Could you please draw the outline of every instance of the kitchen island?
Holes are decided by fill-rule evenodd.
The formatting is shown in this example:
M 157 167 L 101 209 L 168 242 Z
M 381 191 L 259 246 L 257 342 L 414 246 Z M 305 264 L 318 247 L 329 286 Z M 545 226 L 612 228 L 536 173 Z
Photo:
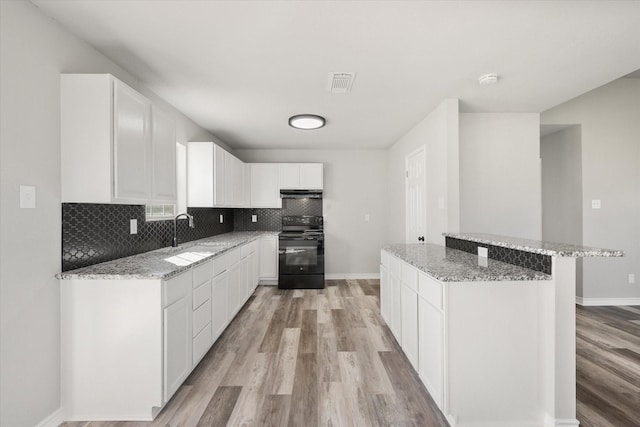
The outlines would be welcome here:
M 183 244 L 176 248 L 169 247 L 59 274 L 61 294 L 61 361 L 62 403 L 68 421 L 134 420 L 149 421 L 155 418 L 253 293 L 262 275 L 260 266 L 263 262 L 277 267 L 277 232 L 233 232 Z
M 435 401 L 452 426 L 577 426 L 575 380 L 575 259 L 587 256 L 622 256 L 623 252 L 480 234 L 446 234 L 447 247 L 428 244 L 400 244 L 384 246 L 381 253 L 381 313 L 389 327 Z M 478 248 L 487 250 L 488 257 L 477 256 Z

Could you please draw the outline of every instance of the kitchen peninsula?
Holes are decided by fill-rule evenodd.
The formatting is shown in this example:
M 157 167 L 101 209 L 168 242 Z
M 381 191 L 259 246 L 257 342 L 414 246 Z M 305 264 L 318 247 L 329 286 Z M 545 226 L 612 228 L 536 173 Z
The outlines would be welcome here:
M 482 234 L 446 234 L 446 247 L 429 244 L 398 244 L 385 246 L 381 252 L 381 313 L 395 337 L 437 404 L 452 426 L 578 426 L 576 415 L 575 315 L 576 257 L 621 257 L 624 252 Z

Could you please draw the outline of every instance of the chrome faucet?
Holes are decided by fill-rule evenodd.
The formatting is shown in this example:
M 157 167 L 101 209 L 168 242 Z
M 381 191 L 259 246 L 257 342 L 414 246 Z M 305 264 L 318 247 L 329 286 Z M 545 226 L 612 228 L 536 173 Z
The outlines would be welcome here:
M 177 220 L 182 217 L 184 217 L 188 219 L 190 228 L 194 228 L 194 220 L 193 216 L 187 213 L 178 213 L 173 220 L 173 240 L 172 244 L 173 248 L 178 246 L 177 231 Z

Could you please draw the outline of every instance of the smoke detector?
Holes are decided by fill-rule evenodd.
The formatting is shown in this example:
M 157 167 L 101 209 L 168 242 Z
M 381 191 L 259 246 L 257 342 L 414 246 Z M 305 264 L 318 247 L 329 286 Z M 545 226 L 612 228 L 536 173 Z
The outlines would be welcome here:
M 498 79 L 498 75 L 495 73 L 491 73 L 480 76 L 478 80 L 480 85 L 491 85 L 497 83 Z
M 357 72 L 330 72 L 328 82 L 328 91 L 335 93 L 345 93 L 350 92 Z

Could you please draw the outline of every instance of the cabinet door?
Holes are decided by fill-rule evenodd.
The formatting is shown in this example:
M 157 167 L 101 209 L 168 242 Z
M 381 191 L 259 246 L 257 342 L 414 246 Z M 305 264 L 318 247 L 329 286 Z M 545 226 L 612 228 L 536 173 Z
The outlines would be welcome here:
M 236 158 L 235 160 L 236 164 L 235 172 L 234 189 L 234 205 L 238 207 L 244 207 L 244 190 L 245 168 L 245 164 L 241 160 Z
M 242 295 L 242 291 L 243 285 L 241 282 L 241 277 L 240 270 L 241 262 L 237 262 L 237 263 L 230 267 L 227 273 L 228 277 L 228 296 L 229 318 L 230 321 L 235 314 L 236 314 L 240 307 Z
M 419 374 L 426 387 L 439 408 L 443 408 L 444 384 L 444 316 L 442 312 L 437 309 L 423 298 L 419 297 L 418 305 L 419 327 Z
M 154 107 L 152 110 L 152 175 L 153 179 L 152 186 L 152 198 L 154 202 L 175 203 L 177 198 L 176 191 L 176 147 L 175 124 L 171 117 L 165 113 Z
M 404 284 L 401 285 L 401 295 L 402 319 L 401 323 L 402 333 L 402 348 L 414 368 L 418 371 L 418 297 L 416 292 Z
M 187 205 L 190 207 L 214 207 L 214 144 L 210 142 L 189 142 L 188 146 L 187 167 Z
M 300 165 L 296 163 L 283 163 L 279 165 L 279 189 L 300 189 Z
M 249 294 L 252 295 L 259 283 L 259 253 L 256 251 L 249 256 L 250 260 L 250 267 L 251 275 L 250 290 Z
M 224 166 L 225 170 L 224 177 L 225 199 L 226 205 L 231 206 L 237 206 L 236 183 L 237 175 L 236 171 L 237 167 L 236 158 L 228 152 L 224 152 Z
M 384 321 L 389 325 L 391 321 L 391 304 L 389 292 L 389 288 L 390 286 L 388 272 L 385 266 L 381 264 L 380 269 L 380 309 L 381 315 Z
M 389 291 L 389 299 L 392 307 L 390 311 L 391 317 L 391 322 L 389 325 L 391 330 L 399 344 L 402 344 L 402 338 L 401 331 L 402 321 L 401 314 L 402 316 L 401 295 L 401 285 L 399 277 L 390 272 L 388 277 L 390 286 Z
M 227 203 L 226 194 L 226 185 L 225 176 L 226 172 L 225 163 L 225 156 L 229 154 L 220 147 L 214 144 L 214 168 L 213 172 L 214 180 L 214 206 L 223 206 Z
M 260 240 L 260 260 L 259 277 L 262 279 L 275 280 L 278 276 L 278 243 L 277 236 L 270 236 L 264 237 Z
M 224 330 L 229 319 L 228 300 L 228 276 L 225 271 L 214 278 L 212 284 L 212 320 L 213 340 L 215 341 Z
M 305 189 L 323 189 L 323 164 L 300 164 L 300 188 Z
M 150 197 L 150 169 L 151 165 L 150 150 L 150 123 L 151 105 L 150 101 L 126 85 L 116 80 L 114 84 L 114 165 L 114 198 L 121 200 L 129 200 L 145 203 Z
M 279 190 L 278 164 L 255 163 L 251 165 L 251 207 L 276 208 L 282 208 L 282 203 Z
M 191 355 L 192 347 L 191 318 L 192 314 L 191 305 L 191 295 L 187 294 L 180 299 L 164 309 L 164 398 L 165 402 L 169 400 L 189 374 L 192 364 L 192 359 Z

